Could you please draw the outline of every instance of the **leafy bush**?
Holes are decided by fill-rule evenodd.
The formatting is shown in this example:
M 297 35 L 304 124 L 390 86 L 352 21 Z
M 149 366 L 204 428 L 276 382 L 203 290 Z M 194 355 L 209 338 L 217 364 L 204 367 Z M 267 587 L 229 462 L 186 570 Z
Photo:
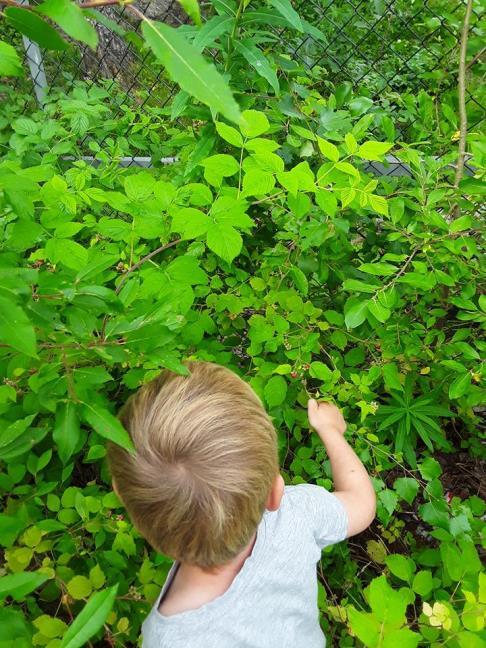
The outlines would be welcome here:
M 77 83 L 71 93 L 54 93 L 42 112 L 25 112 L 25 98 L 1 86 L 0 152 L 0 422 L 0 543 L 5 551 L 0 583 L 0 646 L 29 646 L 136 645 L 141 623 L 166 576 L 171 561 L 151 551 L 132 527 L 111 487 L 105 461 L 106 438 L 129 447 L 130 440 L 115 415 L 130 393 L 165 367 L 184 373 L 184 359 L 195 357 L 219 362 L 239 372 L 261 396 L 278 428 L 282 468 L 287 483 L 310 481 L 332 488 L 329 465 L 322 446 L 308 428 L 305 406 L 309 395 L 333 399 L 345 412 L 351 441 L 373 477 L 378 499 L 377 523 L 363 536 L 325 551 L 319 571 L 319 604 L 329 645 L 381 647 L 431 645 L 466 648 L 484 645 L 486 584 L 477 549 L 484 541 L 483 456 L 480 432 L 486 302 L 481 292 L 481 202 L 484 144 L 476 132 L 468 138 L 474 172 L 454 188 L 450 164 L 455 162 L 455 99 L 403 93 L 395 121 L 390 93 L 378 101 L 354 93 L 349 83 L 334 85 L 281 56 L 260 76 L 234 73 L 253 50 L 227 42 L 224 29 L 220 34 L 226 68 L 232 73 L 243 117 L 239 127 L 218 117 L 212 124 L 208 110 L 179 95 L 171 107 L 140 110 L 112 88 Z M 410 177 L 372 176 L 369 170 L 392 152 L 412 171 Z M 151 170 L 120 167 L 119 158 L 139 153 L 155 160 Z M 400 120 L 413 122 L 414 146 L 397 140 Z M 251 17 L 244 11 L 240 24 L 242 36 L 250 32 Z M 274 2 L 285 22 L 288 2 Z M 177 159 L 168 167 L 156 162 L 166 155 Z M 94 164 L 80 158 L 87 153 L 94 156 Z M 223 9 L 215 24 L 225 23 Z

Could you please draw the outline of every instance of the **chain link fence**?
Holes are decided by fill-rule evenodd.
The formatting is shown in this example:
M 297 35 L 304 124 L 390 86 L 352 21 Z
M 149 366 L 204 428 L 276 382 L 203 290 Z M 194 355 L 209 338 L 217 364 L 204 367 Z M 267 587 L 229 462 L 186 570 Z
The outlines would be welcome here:
M 267 30 L 278 43 L 281 52 L 305 71 L 317 71 L 323 80 L 351 88 L 355 95 L 362 94 L 392 110 L 402 102 L 402 94 L 415 95 L 418 99 L 422 91 L 434 96 L 456 91 L 459 42 L 466 2 L 410 0 L 298 0 L 292 4 L 307 23 L 321 31 L 317 37 L 315 32 L 303 33 L 269 24 Z M 132 103 L 140 111 L 166 107 L 178 92 L 178 88 L 170 82 L 162 69 L 151 64 L 152 54 L 141 48 L 138 34 L 139 24 L 125 7 L 101 7 L 96 13 L 99 45 L 95 53 L 85 46 L 74 46 L 61 53 L 43 51 L 35 44 L 24 39 L 25 55 L 31 75 L 21 88 L 41 102 L 50 89 L 59 88 L 68 93 L 80 79 L 93 87 L 101 82 L 108 92 L 115 87 L 122 90 L 122 99 L 116 99 L 115 116 L 124 103 Z M 470 128 L 477 128 L 484 118 L 484 92 L 481 74 L 484 70 L 483 49 L 477 42 L 481 37 L 480 28 L 481 10 L 479 5 L 474 7 L 470 42 L 475 46 L 468 65 L 469 82 L 466 98 Z M 186 17 L 178 2 L 171 0 L 152 0 L 135 4 L 146 16 L 178 26 L 185 23 Z M 407 139 L 417 115 L 398 119 L 400 137 Z M 213 4 L 202 6 L 203 14 L 209 18 L 214 11 Z

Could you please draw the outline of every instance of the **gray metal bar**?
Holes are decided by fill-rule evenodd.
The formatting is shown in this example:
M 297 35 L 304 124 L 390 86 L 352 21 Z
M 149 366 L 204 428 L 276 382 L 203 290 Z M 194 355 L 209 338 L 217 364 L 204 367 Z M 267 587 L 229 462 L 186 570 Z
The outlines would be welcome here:
M 46 95 L 48 87 L 44 66 L 42 53 L 38 44 L 23 35 L 22 39 L 31 76 L 37 101 L 40 107 L 45 106 Z M 29 0 L 21 0 L 22 4 L 29 5 Z

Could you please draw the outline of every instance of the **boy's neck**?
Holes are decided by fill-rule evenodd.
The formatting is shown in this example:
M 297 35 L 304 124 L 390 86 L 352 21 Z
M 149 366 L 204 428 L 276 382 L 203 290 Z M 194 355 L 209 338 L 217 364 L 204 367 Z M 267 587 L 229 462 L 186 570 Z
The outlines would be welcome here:
M 247 558 L 251 555 L 256 539 L 256 532 L 250 542 L 233 560 L 225 564 L 215 568 L 209 571 L 195 565 L 181 563 L 178 571 L 183 571 L 186 577 L 193 579 L 199 583 L 215 581 L 220 579 L 224 581 L 230 574 L 234 578 L 241 569 Z
M 252 552 L 256 537 L 256 532 L 250 543 L 231 561 L 209 572 L 195 565 L 180 563 L 175 576 L 167 593 L 159 605 L 159 613 L 169 616 L 193 609 L 196 609 L 222 595 L 227 591 L 246 560 Z

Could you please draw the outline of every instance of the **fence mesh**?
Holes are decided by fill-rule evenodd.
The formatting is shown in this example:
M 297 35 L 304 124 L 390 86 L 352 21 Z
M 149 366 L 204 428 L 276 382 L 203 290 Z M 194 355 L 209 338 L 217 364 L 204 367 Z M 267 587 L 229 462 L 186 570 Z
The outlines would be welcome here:
M 423 0 L 296 0 L 292 5 L 310 26 L 320 30 L 319 36 L 312 30 L 303 33 L 269 24 L 268 32 L 278 43 L 280 50 L 305 70 L 317 70 L 324 80 L 339 84 L 350 84 L 355 94 L 363 93 L 373 101 L 385 101 L 393 106 L 404 92 L 419 95 L 421 91 L 436 96 L 449 91 L 455 93 L 461 28 L 466 2 L 430 2 Z M 37 46 L 27 41 L 24 56 L 33 74 L 24 84 L 23 89 L 35 98 L 44 82 L 44 73 L 48 88 L 58 87 L 69 92 L 80 79 L 92 86 L 102 82 L 108 91 L 116 85 L 123 89 L 123 100 L 115 106 L 115 113 L 125 103 L 133 102 L 141 110 L 166 107 L 178 91 L 161 69 L 151 64 L 151 54 L 137 43 L 138 25 L 125 7 L 103 7 L 98 10 L 104 24 L 96 23 L 101 43 L 95 53 L 85 46 L 74 46 L 60 54 L 39 50 Z M 466 97 L 470 127 L 477 127 L 484 117 L 484 100 L 480 74 L 484 64 L 480 54 L 472 56 L 468 66 L 469 83 Z M 147 16 L 176 26 L 185 23 L 185 15 L 177 1 L 151 0 L 136 6 Z M 470 36 L 471 43 L 479 38 L 480 10 L 476 5 L 473 11 L 473 30 Z M 405 139 L 414 119 L 398 124 L 401 137 Z M 213 7 L 202 7 L 206 17 L 210 17 Z M 42 66 L 38 65 L 40 52 Z

